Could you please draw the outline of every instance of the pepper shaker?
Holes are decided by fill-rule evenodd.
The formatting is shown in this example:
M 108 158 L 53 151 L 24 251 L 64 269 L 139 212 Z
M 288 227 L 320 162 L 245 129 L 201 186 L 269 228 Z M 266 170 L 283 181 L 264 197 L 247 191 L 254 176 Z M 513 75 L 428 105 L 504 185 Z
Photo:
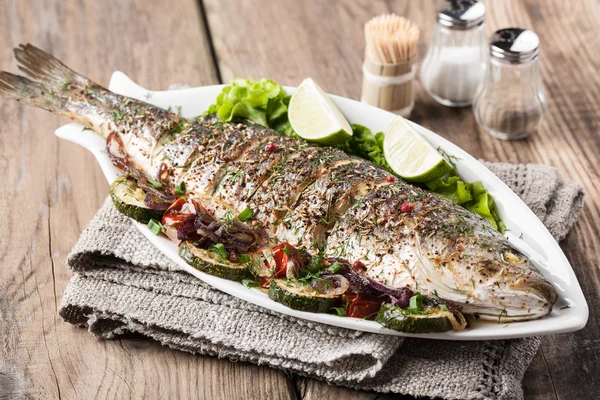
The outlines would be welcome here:
M 473 0 L 454 0 L 445 2 L 443 7 L 437 12 L 437 21 L 434 28 L 433 39 L 421 67 L 421 81 L 424 88 L 436 101 L 444 105 L 454 107 L 461 107 L 470 105 L 478 87 L 484 76 L 487 55 L 484 19 L 486 10 L 484 4 Z
M 490 56 L 484 81 L 479 89 L 474 102 L 474 114 L 479 125 L 490 134 L 495 137 L 506 140 L 525 138 L 535 131 L 542 122 L 545 109 L 546 100 L 538 64 L 539 44 L 539 38 L 533 31 L 519 28 L 500 29 L 491 36 L 489 47 Z

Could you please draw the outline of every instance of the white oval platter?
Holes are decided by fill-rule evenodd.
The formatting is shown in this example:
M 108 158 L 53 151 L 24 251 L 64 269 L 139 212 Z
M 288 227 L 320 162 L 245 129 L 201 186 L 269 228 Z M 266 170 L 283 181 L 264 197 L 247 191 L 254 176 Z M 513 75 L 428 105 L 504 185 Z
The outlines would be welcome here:
M 434 147 L 440 147 L 446 152 L 459 158 L 457 168 L 460 175 L 468 181 L 481 180 L 495 200 L 500 214 L 509 229 L 506 236 L 519 250 L 528 256 L 558 291 L 559 299 L 550 315 L 538 320 L 514 323 L 474 321 L 466 331 L 429 334 L 406 334 L 384 328 L 374 321 L 323 314 L 310 313 L 293 310 L 269 299 L 267 294 L 255 288 L 249 289 L 239 283 L 223 279 L 200 272 L 187 264 L 178 255 L 176 245 L 165 238 L 153 235 L 145 225 L 136 223 L 141 232 L 161 251 L 184 270 L 220 290 L 254 304 L 288 315 L 329 325 L 373 333 L 447 340 L 479 340 L 504 339 L 571 332 L 585 327 L 588 316 L 588 307 L 572 267 L 559 246 L 542 223 L 514 192 L 477 160 L 454 144 L 417 124 L 411 123 Z M 159 107 L 175 109 L 179 107 L 182 117 L 194 117 L 203 113 L 216 97 L 224 85 L 219 85 L 178 90 L 152 92 L 139 86 L 124 74 L 117 71 L 112 76 L 109 87 L 113 92 L 151 103 Z M 56 132 L 57 136 L 80 145 L 92 152 L 110 184 L 119 174 L 104 151 L 106 142 L 91 131 L 82 131 L 83 125 L 76 123 L 70 123 L 59 128 Z M 350 122 L 364 125 L 376 132 L 385 130 L 394 118 L 394 114 L 353 100 L 331 95 L 333 100 Z M 287 93 L 293 93 L 294 88 L 286 87 Z

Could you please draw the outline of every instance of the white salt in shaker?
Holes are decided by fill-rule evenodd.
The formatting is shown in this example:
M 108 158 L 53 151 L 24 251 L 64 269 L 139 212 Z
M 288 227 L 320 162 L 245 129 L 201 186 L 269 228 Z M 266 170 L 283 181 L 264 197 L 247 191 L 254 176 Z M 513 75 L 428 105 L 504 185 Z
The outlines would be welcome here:
M 476 120 L 481 127 L 493 136 L 504 140 L 520 139 L 528 136 L 538 128 L 544 117 L 546 98 L 538 65 L 539 43 L 539 38 L 533 31 L 519 28 L 509 28 L 497 31 L 491 37 L 489 45 L 490 56 L 485 78 L 475 98 L 473 107 Z
M 435 100 L 444 105 L 454 107 L 461 107 L 470 105 L 478 87 L 484 76 L 487 54 L 486 38 L 484 30 L 485 5 L 474 0 L 452 0 L 444 3 L 444 7 L 438 11 L 436 24 L 434 30 L 433 39 L 421 67 L 421 81 L 425 89 Z

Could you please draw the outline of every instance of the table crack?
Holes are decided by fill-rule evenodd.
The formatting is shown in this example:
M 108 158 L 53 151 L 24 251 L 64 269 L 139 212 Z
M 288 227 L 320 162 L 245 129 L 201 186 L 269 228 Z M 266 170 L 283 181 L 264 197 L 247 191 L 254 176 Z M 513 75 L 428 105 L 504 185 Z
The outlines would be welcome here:
M 205 6 L 203 0 L 198 0 L 198 4 L 204 30 L 206 34 L 206 38 L 215 71 L 218 83 L 223 83 L 222 73 L 220 68 L 217 55 L 216 50 L 214 45 L 213 36 L 211 32 Z
M 555 399 L 559 399 L 553 379 L 552 374 L 542 348 L 540 348 L 540 354 L 541 354 L 548 371 L 549 376 L 551 381 L 552 387 L 554 394 Z

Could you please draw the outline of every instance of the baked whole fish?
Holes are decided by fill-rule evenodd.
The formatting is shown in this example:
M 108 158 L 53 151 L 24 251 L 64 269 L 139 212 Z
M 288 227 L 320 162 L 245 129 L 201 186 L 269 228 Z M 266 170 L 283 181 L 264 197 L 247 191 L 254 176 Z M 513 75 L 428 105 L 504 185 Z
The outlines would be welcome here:
M 491 320 L 513 321 L 534 319 L 548 314 L 557 299 L 556 291 L 527 258 L 519 252 L 484 219 L 443 198 L 389 176 L 389 172 L 365 160 L 350 156 L 335 148 L 314 146 L 304 141 L 281 136 L 276 132 L 251 123 L 223 123 L 211 116 L 190 120 L 143 102 L 115 94 L 74 72 L 46 53 L 30 45 L 22 45 L 14 50 L 21 69 L 29 78 L 2 72 L 0 76 L 0 95 L 63 115 L 80 122 L 107 139 L 107 150 L 113 162 L 144 190 L 146 200 L 162 211 L 171 205 L 164 217 L 185 214 L 195 214 L 191 235 L 179 228 L 169 236 L 178 241 L 186 239 L 216 245 L 219 235 L 232 232 L 227 226 L 240 228 L 231 235 L 246 235 L 250 244 L 243 249 L 257 257 L 279 257 L 272 249 L 279 243 L 286 243 L 287 278 L 303 264 L 289 254 L 290 249 L 300 258 L 321 256 L 333 277 L 338 269 L 353 269 L 345 276 L 351 285 L 369 282 L 400 298 L 402 289 L 460 307 L 463 313 Z M 221 246 L 229 262 L 243 256 L 232 247 Z M 347 289 L 348 282 L 334 284 L 338 291 Z M 181 188 L 185 188 L 185 200 L 176 200 Z M 234 218 L 242 213 L 251 214 L 251 220 Z M 265 259 L 258 268 L 274 267 Z M 178 201 L 180 206 L 174 213 L 172 203 Z

